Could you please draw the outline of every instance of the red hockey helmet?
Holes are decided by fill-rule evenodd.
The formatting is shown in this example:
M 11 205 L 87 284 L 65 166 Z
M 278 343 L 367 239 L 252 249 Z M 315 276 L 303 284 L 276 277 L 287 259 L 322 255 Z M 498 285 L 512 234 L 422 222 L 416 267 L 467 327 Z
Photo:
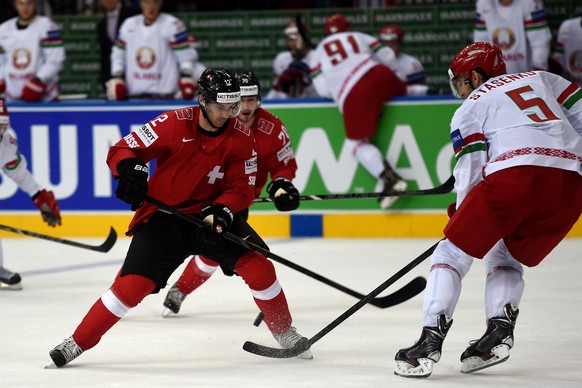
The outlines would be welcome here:
M 328 17 L 325 22 L 325 31 L 326 35 L 329 35 L 340 32 L 348 31 L 350 27 L 348 20 L 342 15 L 338 13 L 339 14 L 334 14 Z
M 381 28 L 378 36 L 381 41 L 392 41 L 401 42 L 403 41 L 404 33 L 398 26 L 394 25 L 386 25 Z
M 453 93 L 456 97 L 460 97 L 459 93 L 460 89 L 466 80 L 470 79 L 471 70 L 481 69 L 487 77 L 494 77 L 506 73 L 506 66 L 503 60 L 501 51 L 498 47 L 486 42 L 476 42 L 467 46 L 458 53 L 452 60 L 448 71 L 451 88 Z

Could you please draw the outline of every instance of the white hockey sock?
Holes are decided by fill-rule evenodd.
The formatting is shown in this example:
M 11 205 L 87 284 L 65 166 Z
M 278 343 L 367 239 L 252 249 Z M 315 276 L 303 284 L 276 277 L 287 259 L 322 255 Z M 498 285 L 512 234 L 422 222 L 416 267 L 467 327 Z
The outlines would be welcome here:
M 384 169 L 384 159 L 377 147 L 365 140 L 359 140 L 347 139 L 346 141 L 352 149 L 352 153 L 361 165 L 372 175 L 377 178 L 378 178 Z

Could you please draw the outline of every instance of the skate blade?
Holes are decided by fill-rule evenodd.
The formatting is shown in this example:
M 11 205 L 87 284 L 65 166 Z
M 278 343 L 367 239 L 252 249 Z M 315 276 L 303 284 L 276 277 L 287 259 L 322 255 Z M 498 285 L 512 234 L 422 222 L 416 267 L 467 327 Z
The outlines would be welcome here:
M 381 208 L 385 210 L 387 209 L 401 197 L 395 196 L 390 196 L 388 197 L 384 197 L 380 198 L 379 203 Z M 392 191 L 405 191 L 408 186 L 408 185 L 404 180 L 400 180 L 389 190 Z
M 49 363 L 45 365 L 44 369 L 58 369 L 58 368 L 54 363 L 52 360 L 48 362 Z
M 22 283 L 13 284 L 9 284 L 1 282 L 0 283 L 0 290 L 16 291 L 21 290 L 23 289 L 22 284 Z
M 164 308 L 163 312 L 162 310 L 162 317 L 165 318 L 171 317 L 177 315 L 176 313 L 175 313 L 171 310 L 167 308 Z
M 491 352 L 494 356 L 488 360 L 484 360 L 481 358 L 476 356 L 468 358 L 462 361 L 462 365 L 460 371 L 465 374 L 472 373 L 483 369 L 488 368 L 501 363 L 507 361 L 509 357 L 509 351 L 510 347 L 505 344 L 492 348 Z
M 309 349 L 304 352 L 296 356 L 296 358 L 298 358 L 308 360 L 312 360 L 313 358 L 313 356 L 310 350 Z
M 414 366 L 405 361 L 396 361 L 396 369 L 394 370 L 394 374 L 402 377 L 411 378 L 427 378 L 432 374 L 433 366 L 435 362 L 431 359 L 425 358 L 418 358 L 419 366 Z

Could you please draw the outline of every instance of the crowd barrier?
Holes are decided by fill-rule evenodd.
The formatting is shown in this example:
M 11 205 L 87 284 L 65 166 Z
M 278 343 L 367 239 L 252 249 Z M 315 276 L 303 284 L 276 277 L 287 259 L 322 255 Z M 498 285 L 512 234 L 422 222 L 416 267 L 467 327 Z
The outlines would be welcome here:
M 59 236 L 105 236 L 110 225 L 123 235 L 132 216 L 127 205 L 115 198 L 115 183 L 105 162 L 109 147 L 131 131 L 163 112 L 185 106 L 188 102 L 182 101 L 162 102 L 158 101 L 113 103 L 97 100 L 84 100 L 45 104 L 13 104 L 9 106 L 12 126 L 17 133 L 21 152 L 28 159 L 29 167 L 41 185 L 53 190 L 62 208 L 63 226 L 53 230 L 44 225 L 29 197 L 9 179 L 2 177 L 0 183 L 0 223 L 16 227 Z M 271 202 L 251 206 L 250 222 L 263 237 L 440 237 L 447 220 L 445 207 L 456 199 L 454 193 L 450 194 L 400 198 L 388 211 L 380 210 L 376 199 L 303 201 L 299 209 L 290 213 L 278 213 Z M 342 120 L 336 106 L 328 100 L 265 101 L 263 106 L 278 116 L 285 123 L 295 150 L 299 168 L 294 182 L 301 194 L 361 193 L 376 192 L 382 186 L 364 170 L 347 150 Z M 402 97 L 385 106 L 375 142 L 388 160 L 409 183 L 409 189 L 428 189 L 439 185 L 450 177 L 454 160 L 449 138 L 449 122 L 460 101 L 444 97 L 422 98 Z M 582 236 L 580 221 L 569 235 Z

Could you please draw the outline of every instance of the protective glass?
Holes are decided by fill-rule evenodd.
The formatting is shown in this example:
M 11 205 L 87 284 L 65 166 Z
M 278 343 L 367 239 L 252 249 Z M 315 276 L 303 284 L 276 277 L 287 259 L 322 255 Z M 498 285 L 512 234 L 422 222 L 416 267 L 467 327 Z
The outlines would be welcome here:
M 464 74 L 461 74 L 455 77 L 451 69 L 448 70 L 449 78 L 449 83 L 451 90 L 453 94 L 456 98 L 461 98 L 461 89 L 465 83 L 466 78 Z
M 205 106 L 206 110 L 210 112 L 212 115 L 216 115 L 221 116 L 227 115 L 231 117 L 236 117 L 240 113 L 241 107 L 241 102 L 240 100 L 234 103 L 220 103 L 210 100 L 209 102 L 207 99 Z

